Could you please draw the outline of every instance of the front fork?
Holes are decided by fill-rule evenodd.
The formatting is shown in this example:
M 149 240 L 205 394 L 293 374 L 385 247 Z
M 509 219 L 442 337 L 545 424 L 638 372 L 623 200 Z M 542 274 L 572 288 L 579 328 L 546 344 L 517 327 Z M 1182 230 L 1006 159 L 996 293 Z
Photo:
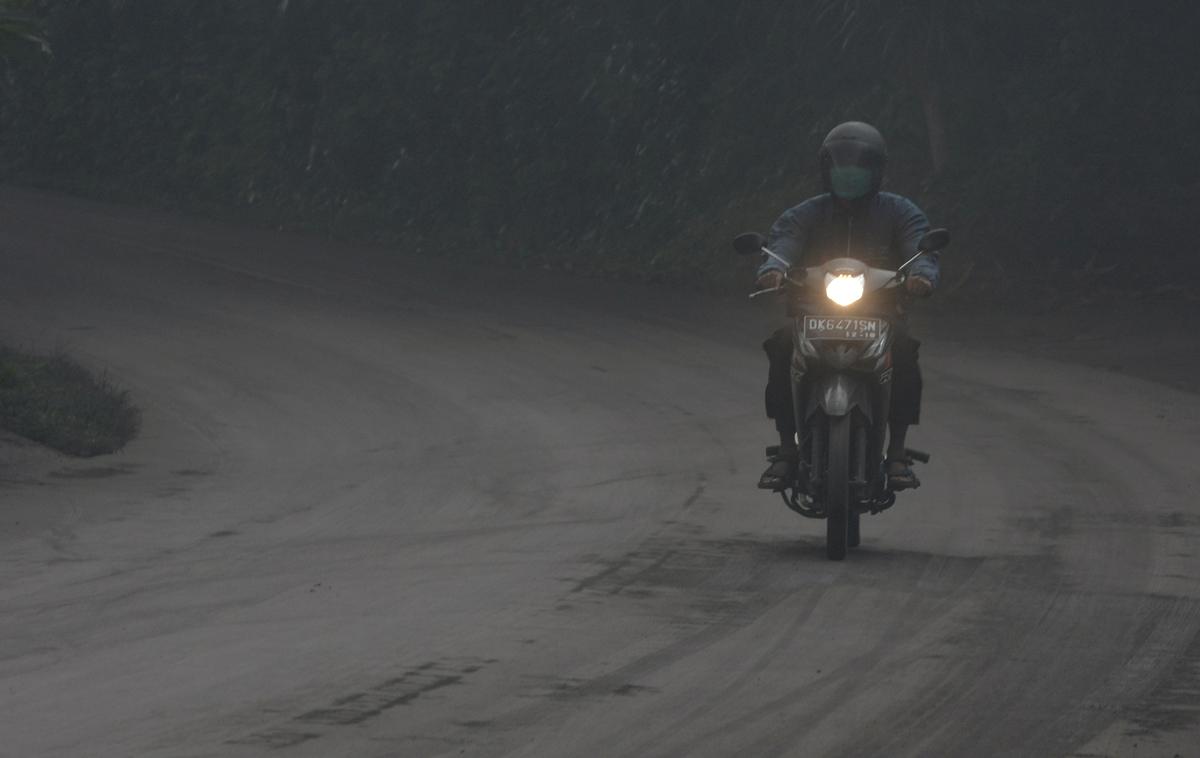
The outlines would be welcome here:
M 883 463 L 890 406 L 891 378 L 892 374 L 889 351 L 883 372 L 872 375 L 854 374 L 853 381 L 858 382 L 875 380 L 866 401 L 835 410 L 852 415 L 850 485 L 852 498 L 873 510 L 885 500 L 888 494 Z M 810 379 L 802 358 L 796 355 L 791 368 L 791 388 L 799 448 L 798 482 L 806 494 L 819 498 L 824 491 L 828 418 L 817 392 L 810 385 Z

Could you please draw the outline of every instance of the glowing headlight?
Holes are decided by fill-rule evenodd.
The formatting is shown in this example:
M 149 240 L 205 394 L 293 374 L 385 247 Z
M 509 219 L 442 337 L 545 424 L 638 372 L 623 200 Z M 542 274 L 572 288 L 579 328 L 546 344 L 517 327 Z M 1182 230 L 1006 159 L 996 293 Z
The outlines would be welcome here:
M 864 293 L 865 281 L 865 274 L 841 274 L 835 275 L 826 273 L 825 282 L 827 297 L 838 305 L 847 306 L 861 299 Z

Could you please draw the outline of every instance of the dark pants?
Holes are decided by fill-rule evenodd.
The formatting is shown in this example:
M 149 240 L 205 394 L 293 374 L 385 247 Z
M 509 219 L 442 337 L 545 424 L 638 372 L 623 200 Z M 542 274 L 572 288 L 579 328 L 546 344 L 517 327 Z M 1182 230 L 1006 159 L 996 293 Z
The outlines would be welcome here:
M 765 396 L 767 416 L 775 421 L 777 430 L 783 435 L 796 433 L 790 373 L 793 347 L 791 326 L 776 330 L 762 345 L 769 359 L 769 373 Z M 919 342 L 900 330 L 892 347 L 892 359 L 893 371 L 889 423 L 905 426 L 919 423 L 922 382 L 918 361 Z

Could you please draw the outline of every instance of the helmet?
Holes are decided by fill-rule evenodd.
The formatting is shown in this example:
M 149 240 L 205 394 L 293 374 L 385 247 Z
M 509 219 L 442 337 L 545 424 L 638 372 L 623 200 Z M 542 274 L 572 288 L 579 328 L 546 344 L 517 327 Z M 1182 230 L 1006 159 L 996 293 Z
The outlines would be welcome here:
M 835 127 L 825 138 L 819 152 L 819 161 L 825 190 L 842 200 L 853 201 L 864 199 L 873 195 L 879 191 L 887 159 L 887 149 L 882 136 L 878 130 L 864 122 L 846 122 Z

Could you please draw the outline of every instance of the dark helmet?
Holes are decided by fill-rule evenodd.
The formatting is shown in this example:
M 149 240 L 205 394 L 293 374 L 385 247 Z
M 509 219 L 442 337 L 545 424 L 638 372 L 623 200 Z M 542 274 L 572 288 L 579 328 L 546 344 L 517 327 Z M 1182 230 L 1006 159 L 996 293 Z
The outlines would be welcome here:
M 844 200 L 855 201 L 870 197 L 879 191 L 887 159 L 887 150 L 883 137 L 877 129 L 863 122 L 846 122 L 832 129 L 823 142 L 819 152 L 820 167 L 825 190 Z

